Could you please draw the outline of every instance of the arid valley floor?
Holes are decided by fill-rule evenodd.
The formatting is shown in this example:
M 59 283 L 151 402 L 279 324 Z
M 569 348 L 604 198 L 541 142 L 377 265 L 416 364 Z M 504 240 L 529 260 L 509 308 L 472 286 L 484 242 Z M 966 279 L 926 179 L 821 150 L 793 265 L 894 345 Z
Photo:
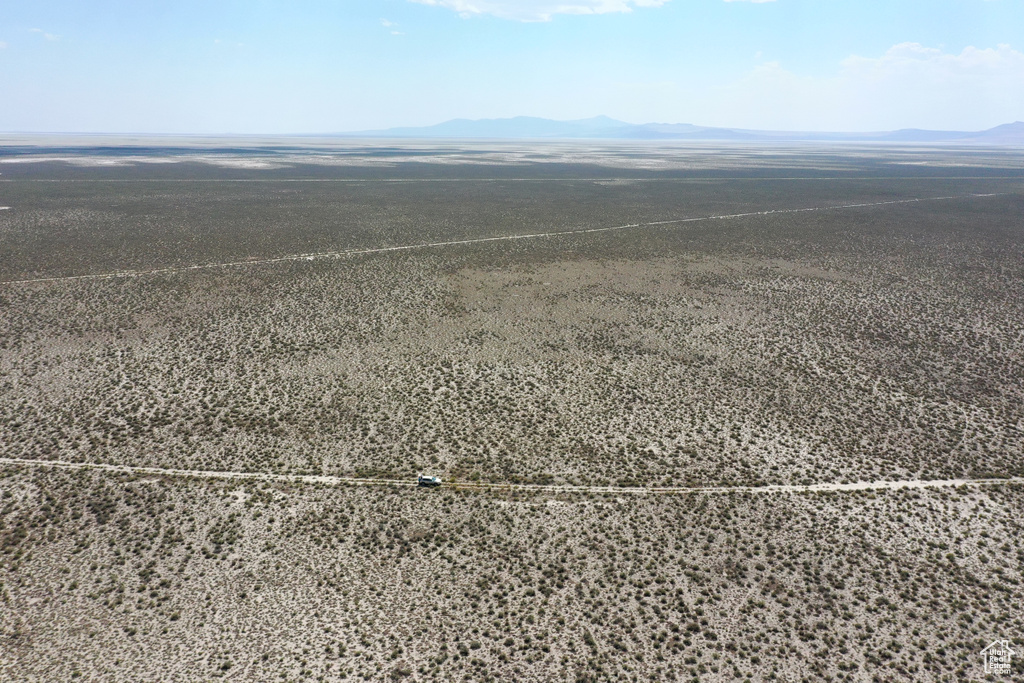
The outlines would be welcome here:
M 1024 151 L 976 147 L 494 144 L 281 143 L 82 146 L 0 139 L 0 646 L 0 681 L 605 680 L 984 681 L 982 649 L 1004 638 L 1018 652 L 1012 672 L 990 680 L 1024 679 Z M 421 471 L 445 479 L 438 490 L 410 486 Z

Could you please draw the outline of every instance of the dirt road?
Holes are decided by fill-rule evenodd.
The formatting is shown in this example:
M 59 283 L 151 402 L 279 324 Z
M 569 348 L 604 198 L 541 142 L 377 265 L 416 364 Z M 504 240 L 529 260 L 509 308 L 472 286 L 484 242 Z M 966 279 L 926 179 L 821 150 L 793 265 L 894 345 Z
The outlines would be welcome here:
M 908 488 L 927 488 L 1016 484 L 1024 484 L 1024 476 L 1006 478 L 884 481 L 845 483 L 826 483 L 803 485 L 733 486 L 717 486 L 639 487 L 521 484 L 455 481 L 446 482 L 441 487 L 468 490 L 600 494 L 623 494 L 634 495 L 703 493 L 716 494 L 744 493 L 763 494 L 768 493 L 885 490 Z M 318 475 L 293 475 L 268 473 L 171 469 L 77 462 L 0 458 L 0 466 L 31 468 L 49 468 L 102 471 L 128 475 L 235 480 L 272 481 L 339 486 L 417 487 L 416 480 L 345 477 Z
M 860 203 L 759 211 L 710 216 L 702 216 L 623 225 L 537 233 L 531 233 L 403 245 L 287 255 L 279 257 L 150 269 L 146 270 L 128 270 L 96 274 L 47 277 L 17 280 L 0 281 L 0 285 L 12 285 L 82 280 L 94 280 L 174 274 L 200 270 L 253 266 L 296 261 L 309 261 L 341 258 L 372 254 L 526 239 L 551 238 L 651 227 L 656 227 L 715 220 L 729 220 L 760 216 L 861 208 L 967 198 L 979 198 L 997 196 L 1004 193 L 973 194 L 891 200 L 879 202 Z

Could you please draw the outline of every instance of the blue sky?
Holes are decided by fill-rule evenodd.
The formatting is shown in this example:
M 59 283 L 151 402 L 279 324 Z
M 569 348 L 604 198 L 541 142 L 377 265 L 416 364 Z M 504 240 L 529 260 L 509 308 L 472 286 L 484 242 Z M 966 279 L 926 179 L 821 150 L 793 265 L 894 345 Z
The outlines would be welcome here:
M 907 127 L 977 130 L 1024 118 L 1024 2 L 1017 0 L 777 0 L 765 2 L 710 0 L 251 0 L 196 1 L 115 0 L 0 2 L 0 131 L 203 133 L 318 133 L 430 124 L 457 117 L 481 118 L 529 115 L 569 120 L 603 114 L 635 123 L 662 122 L 788 130 L 883 130 Z

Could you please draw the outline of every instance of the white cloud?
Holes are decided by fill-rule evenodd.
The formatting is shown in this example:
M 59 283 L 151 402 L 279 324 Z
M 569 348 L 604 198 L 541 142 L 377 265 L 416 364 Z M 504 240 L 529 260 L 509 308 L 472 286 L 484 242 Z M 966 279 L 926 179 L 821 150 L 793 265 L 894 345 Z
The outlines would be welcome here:
M 2 41 L 0 41 L 0 49 L 3 49 L 7 48 L 8 44 L 6 42 Z
M 41 29 L 37 28 L 30 28 L 29 31 L 40 35 L 49 41 L 56 41 L 60 40 L 61 36 L 49 33 Z
M 380 21 L 382 26 L 389 28 L 397 25 L 395 23 L 383 17 Z
M 706 104 L 725 125 L 784 129 L 881 130 L 905 127 L 977 130 L 1021 118 L 1024 111 L 1024 54 L 1006 45 L 982 49 L 969 46 L 956 54 L 910 42 L 895 45 L 878 57 L 850 56 L 839 64 L 833 77 L 808 77 L 789 71 L 777 62 L 762 62 L 740 80 L 712 94 Z
M 757 4 L 770 2 L 774 2 L 776 0 L 723 0 L 726 2 L 751 2 Z
M 890 80 L 910 76 L 923 81 L 947 83 L 953 80 L 983 81 L 1024 76 L 1024 53 L 1013 50 L 1009 45 L 1001 44 L 995 48 L 979 49 L 968 45 L 959 55 L 944 53 L 938 49 L 925 47 L 917 43 L 908 42 L 895 45 L 879 58 L 867 58 L 854 55 L 843 61 L 843 77 L 850 79 L 868 79 L 874 81 Z
M 635 7 L 659 7 L 670 0 L 479 0 L 410 0 L 422 4 L 443 7 L 456 11 L 465 18 L 487 14 L 501 18 L 527 22 L 537 22 L 550 21 L 556 14 L 597 14 L 630 12 Z

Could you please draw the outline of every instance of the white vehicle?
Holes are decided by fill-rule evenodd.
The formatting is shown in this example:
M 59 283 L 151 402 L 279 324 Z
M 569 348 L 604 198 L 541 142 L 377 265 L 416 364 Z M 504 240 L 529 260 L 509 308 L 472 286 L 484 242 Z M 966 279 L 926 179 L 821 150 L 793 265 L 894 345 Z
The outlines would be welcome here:
M 421 474 L 418 477 L 417 482 L 418 486 L 427 487 L 434 487 L 439 486 L 443 483 L 440 477 L 432 476 L 428 476 Z

